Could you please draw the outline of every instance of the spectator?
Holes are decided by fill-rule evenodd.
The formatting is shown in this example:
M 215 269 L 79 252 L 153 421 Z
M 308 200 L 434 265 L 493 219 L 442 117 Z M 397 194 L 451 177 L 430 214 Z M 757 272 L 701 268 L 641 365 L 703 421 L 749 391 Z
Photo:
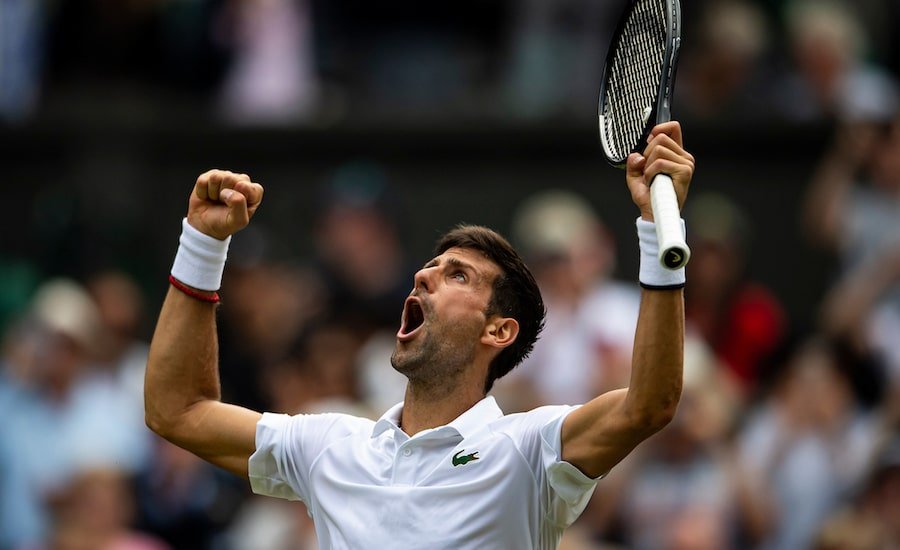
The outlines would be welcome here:
M 891 76 L 879 68 L 864 62 L 867 46 L 865 42 L 866 34 L 850 4 L 831 0 L 795 0 L 788 5 L 786 19 L 792 58 L 794 66 L 777 91 L 776 99 L 781 112 L 789 121 L 807 121 L 867 117 L 892 111 L 897 107 L 897 84 Z
M 0 121 L 18 123 L 30 117 L 37 109 L 43 82 L 44 49 L 45 29 L 47 16 L 45 3 L 26 0 L 13 0 L 4 2 L 2 16 L 0 20 L 0 87 Z
M 304 332 L 289 357 L 264 372 L 263 383 L 272 404 L 272 410 L 289 414 L 307 413 L 335 407 L 348 410 L 360 404 L 359 384 L 356 369 L 356 359 L 361 342 L 350 328 L 339 322 L 313 322 Z
M 5 422 L 0 425 L 0 548 L 17 548 L 40 541 L 48 526 L 41 495 L 36 488 L 27 464 L 21 454 L 21 447 L 11 430 L 12 424 Z M 0 418 L 11 419 L 24 407 L 30 406 L 31 398 L 29 388 L 38 359 L 39 350 L 44 340 L 43 331 L 32 321 L 22 321 L 9 327 L 3 336 L 0 360 Z
M 894 396 L 900 395 L 900 346 L 896 341 L 896 336 L 900 331 L 900 304 L 897 300 L 897 291 L 900 286 L 900 247 L 876 258 L 844 278 L 830 290 L 825 299 L 821 319 L 822 328 L 834 338 L 847 343 L 858 356 L 875 358 L 885 369 L 889 385 L 888 392 Z M 900 408 L 890 405 L 898 401 L 888 396 L 889 418 L 900 418 Z
M 539 0 L 529 0 L 517 4 L 512 23 L 511 40 L 505 91 L 505 104 L 515 117 L 537 119 L 564 116 L 581 116 L 596 112 L 596 96 L 606 50 L 621 6 L 611 2 L 592 2 L 581 0 L 569 0 L 550 2 Z
M 248 500 L 236 517 L 228 532 L 228 540 L 233 548 L 239 549 L 268 550 L 319 550 L 312 521 L 308 515 L 305 507 L 302 503 L 271 499 L 266 497 L 254 496 Z
M 92 276 L 87 283 L 87 289 L 98 308 L 98 312 L 106 334 L 97 355 L 98 369 L 118 379 L 131 400 L 141 402 L 144 369 L 146 365 L 148 345 L 140 339 L 140 334 L 145 315 L 142 290 L 130 275 L 119 271 L 105 271 Z
M 141 531 L 154 534 L 176 549 L 211 550 L 219 548 L 222 543 L 226 527 L 232 520 L 246 496 L 246 490 L 232 478 L 193 455 L 161 439 L 154 438 L 153 458 L 146 469 L 136 478 L 137 520 L 136 524 Z
M 642 450 L 620 472 L 612 471 L 605 493 L 598 494 L 588 513 L 607 507 L 614 508 L 612 515 L 595 515 L 594 529 L 598 537 L 610 541 L 614 532 L 627 548 L 649 549 L 656 548 L 712 549 L 734 547 L 741 518 L 741 502 L 742 480 L 736 476 L 728 438 L 738 411 L 729 382 L 716 365 L 716 358 L 700 339 L 688 339 L 685 348 L 684 389 L 676 417 L 667 429 L 648 441 Z
M 236 266 L 223 281 L 223 294 L 229 295 L 229 307 L 223 309 L 220 326 L 223 337 L 220 350 L 220 369 L 223 391 L 231 399 L 246 406 L 269 406 L 263 385 L 267 370 L 288 356 L 294 343 L 310 321 L 323 313 L 325 298 L 321 280 L 311 268 L 279 258 L 275 244 L 267 233 L 255 228 L 246 235 L 246 246 L 236 246 L 231 255 Z
M 113 469 L 90 469 L 78 473 L 63 490 L 56 503 L 54 528 L 48 546 L 56 550 L 92 550 L 101 549 L 142 550 L 165 550 L 169 547 L 160 540 L 134 530 L 130 527 L 134 508 L 132 491 L 126 473 Z
M 403 221 L 401 207 L 384 171 L 376 165 L 363 162 L 353 162 L 342 165 L 322 190 L 320 215 L 316 221 L 315 243 L 322 276 L 325 282 L 329 309 L 358 329 L 363 339 L 377 329 L 396 331 L 399 313 L 397 306 L 408 293 L 413 271 L 399 238 Z
M 765 90 L 768 84 L 762 61 L 769 48 L 766 16 L 758 5 L 741 0 L 708 3 L 699 23 L 699 34 L 694 41 L 686 40 L 678 72 L 677 106 L 679 115 L 702 120 L 750 120 L 769 112 Z
M 571 192 L 554 190 L 541 193 L 530 198 L 517 209 L 513 223 L 513 237 L 531 265 L 548 310 L 545 328 L 530 357 L 506 380 L 499 380 L 496 392 L 506 399 L 504 405 L 508 410 L 518 410 L 544 404 L 581 403 L 602 391 L 627 385 L 639 298 L 636 286 L 615 281 L 611 278 L 615 253 L 612 238 L 585 200 Z
M 813 242 L 834 253 L 839 259 L 838 280 L 825 300 L 822 319 L 823 329 L 854 344 L 860 354 L 876 354 L 886 363 L 894 391 L 900 391 L 900 349 L 895 336 L 900 325 L 900 178 L 900 117 L 887 124 L 878 120 L 851 121 L 839 128 L 832 147 L 823 157 L 807 192 L 805 219 L 806 230 Z
M 714 351 L 745 397 L 756 389 L 761 363 L 782 343 L 786 330 L 786 316 L 777 298 L 762 284 L 751 280 L 748 275 L 750 238 L 748 222 L 745 215 L 737 205 L 722 195 L 706 194 L 695 198 L 686 213 L 692 258 L 687 268 L 691 283 L 685 294 L 686 319 L 689 331 L 695 331 Z
M 132 471 L 143 467 L 149 451 L 151 433 L 144 424 L 143 395 L 143 380 L 149 346 L 139 338 L 140 326 L 144 316 L 142 291 L 128 274 L 116 271 L 106 271 L 94 275 L 87 283 L 87 288 L 97 308 L 104 336 L 97 347 L 92 367 L 83 377 L 79 390 L 88 399 L 106 403 L 107 414 L 118 419 L 114 427 L 122 433 L 122 439 L 129 433 L 131 450 L 133 457 L 124 467 Z
M 768 508 L 767 521 L 758 524 L 759 531 L 751 534 L 760 542 L 762 548 L 789 549 L 809 547 L 821 524 L 862 482 L 875 448 L 877 431 L 873 418 L 860 407 L 850 377 L 856 365 L 841 363 L 834 347 L 822 339 L 813 338 L 804 342 L 794 351 L 767 399 L 753 410 L 739 437 L 739 455 L 744 476 L 755 481 L 750 487 L 755 492 L 754 499 Z
M 873 548 L 893 548 L 900 545 L 900 461 L 900 440 L 895 431 L 892 436 L 880 450 L 876 458 L 859 495 L 853 499 L 852 503 L 835 514 L 826 522 L 819 534 L 816 547 L 823 550 L 861 550 Z
M 316 31 L 324 73 L 348 100 L 351 116 L 362 119 L 386 118 L 392 121 L 464 115 L 473 112 L 482 115 L 485 104 L 491 96 L 502 33 L 509 9 L 507 3 L 495 0 L 463 0 L 431 2 L 426 10 L 415 0 L 395 0 L 387 4 L 378 4 L 357 0 L 315 0 L 313 10 L 316 14 Z
M 854 119 L 844 122 L 838 129 L 830 148 L 822 158 L 807 191 L 805 207 L 805 227 L 813 242 L 837 254 L 840 260 L 842 274 L 849 273 L 858 267 L 873 260 L 900 243 L 900 191 L 900 119 L 893 110 L 889 118 Z
M 292 0 L 231 0 L 229 12 L 233 20 L 221 32 L 221 40 L 230 43 L 235 53 L 221 90 L 221 108 L 223 117 L 229 122 L 241 124 L 290 125 L 311 116 L 317 104 L 318 82 L 312 49 L 312 34 L 309 2 Z
M 141 443 L 146 431 L 122 421 L 122 403 L 109 388 L 96 386 L 88 377 L 89 369 L 104 335 L 97 307 L 79 284 L 66 280 L 54 280 L 43 284 L 37 291 L 30 309 L 30 322 L 24 345 L 13 346 L 7 357 L 15 362 L 7 363 L 6 379 L 13 389 L 7 395 L 10 400 L 3 408 L 5 413 L 1 447 L 11 470 L 21 472 L 22 507 L 3 508 L 2 513 L 15 515 L 28 510 L 36 510 L 38 515 L 28 523 L 39 527 L 29 535 L 41 537 L 47 534 L 48 518 L 46 505 L 82 469 L 111 465 L 135 472 L 144 460 Z M 28 342 L 34 342 L 33 348 L 26 347 Z

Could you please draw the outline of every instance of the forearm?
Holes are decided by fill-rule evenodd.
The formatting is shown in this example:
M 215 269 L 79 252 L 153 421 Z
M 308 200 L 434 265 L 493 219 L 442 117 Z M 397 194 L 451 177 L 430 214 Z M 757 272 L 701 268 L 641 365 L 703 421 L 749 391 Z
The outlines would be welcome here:
M 192 298 L 171 287 L 162 308 L 151 344 L 145 378 L 145 412 L 148 426 L 165 437 L 171 437 L 186 413 L 199 402 L 220 399 L 220 390 L 218 372 L 218 349 L 215 320 L 216 305 Z
M 604 393 L 569 414 L 561 431 L 563 459 L 574 465 L 587 475 L 593 477 L 604 474 L 620 461 L 642 441 L 665 426 L 673 416 L 681 393 L 683 353 L 683 290 L 643 290 L 641 302 L 641 311 L 637 325 L 630 383 L 628 388 Z
M 623 406 L 627 415 L 635 420 L 638 425 L 646 426 L 649 431 L 657 431 L 670 421 L 675 412 L 681 393 L 683 372 L 684 320 L 683 289 L 642 291 L 642 292 L 639 318 L 635 335 L 630 383 Z

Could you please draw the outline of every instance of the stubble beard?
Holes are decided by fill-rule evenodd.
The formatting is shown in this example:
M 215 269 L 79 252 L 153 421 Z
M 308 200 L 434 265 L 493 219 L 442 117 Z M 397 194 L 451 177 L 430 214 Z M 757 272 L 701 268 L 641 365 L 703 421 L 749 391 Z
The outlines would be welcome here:
M 461 376 L 474 361 L 477 338 L 481 328 L 456 325 L 449 327 L 430 325 L 413 345 L 413 349 L 401 350 L 399 346 L 394 351 L 391 357 L 391 364 L 395 370 L 407 377 L 410 385 L 420 391 L 432 394 L 444 394 L 452 392 L 458 384 Z

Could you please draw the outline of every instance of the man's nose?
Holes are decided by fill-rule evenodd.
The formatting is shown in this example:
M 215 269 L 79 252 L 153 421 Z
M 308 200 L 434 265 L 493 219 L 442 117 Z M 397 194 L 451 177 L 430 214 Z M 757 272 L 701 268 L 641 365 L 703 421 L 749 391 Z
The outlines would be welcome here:
M 414 288 L 423 290 L 427 292 L 431 291 L 433 286 L 432 279 L 432 274 L 435 268 L 423 268 L 416 272 L 414 276 Z

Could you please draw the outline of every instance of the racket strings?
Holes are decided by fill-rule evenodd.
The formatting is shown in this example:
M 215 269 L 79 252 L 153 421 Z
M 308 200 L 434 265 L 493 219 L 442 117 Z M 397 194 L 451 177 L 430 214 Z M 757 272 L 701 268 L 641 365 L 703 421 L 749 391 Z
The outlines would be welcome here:
M 655 107 L 664 68 L 667 34 L 666 2 L 658 0 L 637 0 L 619 36 L 608 72 L 603 111 L 604 119 L 603 137 L 614 161 L 623 162 L 631 151 L 637 147 L 643 136 L 649 114 Z

